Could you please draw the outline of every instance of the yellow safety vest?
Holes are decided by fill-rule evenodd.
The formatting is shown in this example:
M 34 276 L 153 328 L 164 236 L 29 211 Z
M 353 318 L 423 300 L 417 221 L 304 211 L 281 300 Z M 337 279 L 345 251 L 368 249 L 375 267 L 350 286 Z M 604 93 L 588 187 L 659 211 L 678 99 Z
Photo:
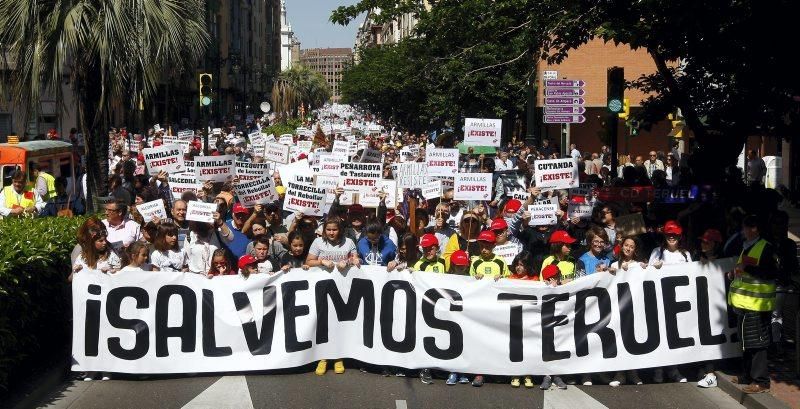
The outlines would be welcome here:
M 575 262 L 568 259 L 569 260 L 562 260 L 555 264 L 558 268 L 560 272 L 563 279 L 574 279 L 575 273 Z M 542 269 L 550 265 L 555 261 L 555 257 L 551 255 L 545 259 L 542 264 Z
M 507 277 L 511 274 L 507 265 L 502 257 L 495 255 L 492 259 L 486 260 L 478 256 L 472 257 L 470 265 L 470 276 L 474 276 L 479 275 L 493 277 Z
M 745 272 L 741 276 L 736 278 L 732 281 L 728 295 L 728 304 L 739 309 L 750 311 L 768 312 L 774 309 L 776 294 L 776 284 L 774 280 L 766 280 L 756 278 Z M 756 260 L 756 264 L 760 264 L 763 251 L 768 243 L 765 239 L 760 239 L 752 246 L 748 250 L 743 250 L 738 259 L 740 265 L 745 256 Z
M 15 206 L 19 206 L 23 208 L 27 208 L 35 205 L 35 194 L 33 189 L 29 188 L 24 188 L 22 194 L 18 195 L 12 186 L 8 186 L 3 189 L 3 193 L 5 201 L 5 206 L 10 209 L 13 209 Z M 29 199 L 25 198 L 25 193 L 31 193 L 33 199 Z
M 55 198 L 57 194 L 55 186 L 55 178 L 51 175 L 45 172 L 41 171 L 39 173 L 39 177 L 43 178 L 46 182 L 47 188 L 47 194 L 41 199 L 46 202 L 50 199 Z
M 423 257 L 416 262 L 412 267 L 412 271 L 417 271 L 438 273 L 442 273 L 442 274 L 447 272 L 445 263 L 444 259 L 438 257 L 433 260 L 429 260 Z

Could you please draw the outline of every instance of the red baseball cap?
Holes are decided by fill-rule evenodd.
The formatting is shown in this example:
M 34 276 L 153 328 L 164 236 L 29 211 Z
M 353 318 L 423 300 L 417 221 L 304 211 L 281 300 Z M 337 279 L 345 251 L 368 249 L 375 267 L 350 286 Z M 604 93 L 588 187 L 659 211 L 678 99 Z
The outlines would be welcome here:
M 477 239 L 478 241 L 482 241 L 487 242 L 494 244 L 496 241 L 496 236 L 494 232 L 490 230 L 485 230 L 480 233 Z
M 572 237 L 565 230 L 559 230 L 552 233 L 549 240 L 550 244 L 560 243 L 565 244 L 572 244 L 577 240 Z
M 682 233 L 682 227 L 675 221 L 671 220 L 666 222 L 663 228 L 663 233 L 666 235 L 681 235 Z
M 456 250 L 451 256 L 451 263 L 455 265 L 462 266 L 469 266 L 469 258 L 467 254 L 464 250 Z
M 248 209 L 240 203 L 235 203 L 232 209 L 232 213 L 235 214 L 241 213 L 248 214 L 250 213 L 250 210 Z
M 247 267 L 249 265 L 257 263 L 257 260 L 252 255 L 246 254 L 239 258 L 238 263 L 238 267 L 239 269 L 243 269 Z
M 723 241 L 722 238 L 721 233 L 716 229 L 710 228 L 712 229 L 707 229 L 704 234 L 699 238 L 704 241 L 705 241 L 721 243 Z
M 421 248 L 426 248 L 430 247 L 437 246 L 439 245 L 438 240 L 435 235 L 431 234 L 425 234 L 421 237 L 420 244 Z
M 510 199 L 506 204 L 503 211 L 508 212 L 515 213 L 519 211 L 522 205 L 521 201 L 520 201 L 516 199 Z
M 544 281 L 554 277 L 558 276 L 560 272 L 557 266 L 552 264 L 544 267 L 541 272 L 541 280 Z
M 502 218 L 497 218 L 492 220 L 490 227 L 491 230 L 504 230 L 508 228 L 508 225 L 506 221 Z
M 145 161 L 145 158 L 143 154 L 139 153 L 137 156 L 137 160 L 143 162 Z

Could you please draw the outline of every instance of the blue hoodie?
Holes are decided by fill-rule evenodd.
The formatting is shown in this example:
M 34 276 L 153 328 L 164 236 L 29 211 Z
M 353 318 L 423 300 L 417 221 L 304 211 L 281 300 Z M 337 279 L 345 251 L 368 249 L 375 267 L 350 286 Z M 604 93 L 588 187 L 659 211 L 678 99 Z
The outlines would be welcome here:
M 387 266 L 388 262 L 395 260 L 396 256 L 396 245 L 384 235 L 381 236 L 377 245 L 370 243 L 365 233 L 357 243 L 358 253 L 362 263 L 366 265 L 374 265 Z

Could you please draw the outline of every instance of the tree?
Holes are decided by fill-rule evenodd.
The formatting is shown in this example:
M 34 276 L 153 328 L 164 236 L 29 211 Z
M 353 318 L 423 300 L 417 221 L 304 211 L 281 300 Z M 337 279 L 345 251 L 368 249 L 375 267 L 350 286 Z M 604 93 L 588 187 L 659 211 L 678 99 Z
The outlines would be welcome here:
M 297 115 L 299 105 L 304 104 L 308 111 L 321 107 L 331 98 L 332 92 L 324 77 L 319 73 L 300 65 L 295 66 L 280 73 L 277 81 L 273 88 L 273 103 L 279 116 L 284 119 Z
M 63 78 L 69 77 L 77 108 L 78 125 L 86 140 L 88 187 L 87 197 L 93 192 L 103 195 L 107 194 L 108 162 L 108 114 L 113 103 L 133 100 L 140 95 L 146 99 L 154 93 L 164 72 L 174 66 L 194 66 L 210 42 L 205 23 L 205 2 L 201 0 L 163 0 L 159 1 L 129 0 L 112 1 L 96 0 L 47 1 L 43 0 L 0 0 L 0 44 L 7 44 L 7 52 L 16 65 L 12 75 L 13 98 L 22 106 L 30 109 L 39 106 L 43 90 L 60 93 Z M 135 84 L 135 91 L 131 92 L 130 84 Z

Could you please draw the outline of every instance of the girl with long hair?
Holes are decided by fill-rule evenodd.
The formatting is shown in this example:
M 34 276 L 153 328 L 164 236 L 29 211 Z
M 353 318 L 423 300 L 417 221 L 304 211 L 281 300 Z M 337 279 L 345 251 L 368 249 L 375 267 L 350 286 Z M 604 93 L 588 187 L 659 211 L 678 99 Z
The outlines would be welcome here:
M 154 249 L 151 255 L 151 260 L 154 266 L 158 267 L 162 271 L 171 271 L 176 272 L 189 271 L 186 267 L 186 253 L 178 246 L 178 228 L 173 224 L 159 224 L 155 240 L 153 244 Z
M 74 274 L 86 270 L 99 270 L 107 274 L 113 274 L 122 267 L 121 259 L 112 251 L 107 239 L 108 234 L 106 228 L 99 219 L 93 217 L 86 220 L 80 227 L 77 234 L 80 249 L 80 253 L 73 265 L 73 269 L 68 279 L 71 283 Z

